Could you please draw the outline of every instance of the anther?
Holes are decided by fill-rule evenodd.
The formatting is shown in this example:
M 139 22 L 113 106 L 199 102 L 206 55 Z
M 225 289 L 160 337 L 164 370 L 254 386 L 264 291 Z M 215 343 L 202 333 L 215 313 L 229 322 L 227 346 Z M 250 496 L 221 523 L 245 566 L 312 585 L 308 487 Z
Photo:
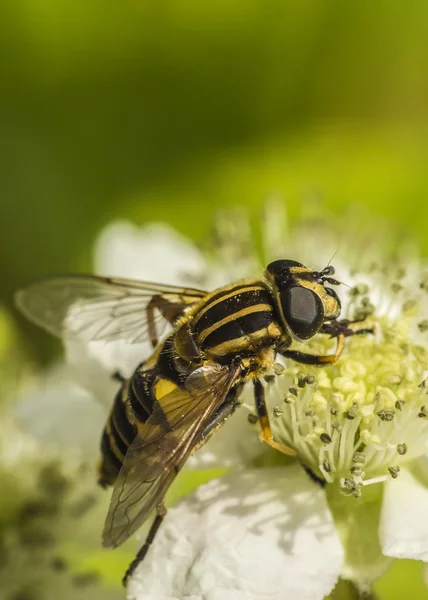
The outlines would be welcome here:
M 289 389 L 289 393 L 292 394 L 292 395 L 297 397 L 298 393 L 297 389 L 293 387 L 290 387 Z
M 268 374 L 264 376 L 264 379 L 267 384 L 271 384 L 273 383 L 275 379 L 275 375 L 273 374 Z
M 382 421 L 390 422 L 394 419 L 395 413 L 396 412 L 390 409 L 382 409 L 376 413 Z
M 344 478 L 341 482 L 341 490 L 342 494 L 349 496 L 349 495 L 353 495 L 356 497 L 360 497 L 355 495 L 355 493 L 358 493 L 359 489 L 356 484 L 354 480 L 350 478 Z M 358 495 L 361 495 L 361 491 L 360 494 Z
M 405 404 L 406 403 L 402 400 L 397 400 L 395 403 L 395 408 L 398 410 L 402 411 L 402 409 Z
M 363 283 L 359 283 L 351 289 L 350 294 L 354 296 L 368 294 L 369 292 L 369 287 L 367 284 Z
M 407 445 L 404 443 L 402 443 L 397 445 L 397 453 L 400 455 L 405 455 L 407 452 Z
M 353 479 L 349 478 L 344 478 L 342 482 L 342 486 L 346 489 L 348 490 L 352 490 L 355 489 L 355 482 Z
M 403 285 L 398 282 L 393 282 L 391 285 L 391 290 L 393 293 L 397 293 L 401 291 L 403 289 Z
M 256 424 L 258 422 L 258 418 L 257 415 L 250 413 L 249 412 L 247 419 L 248 417 L 248 422 L 251 424 Z
M 350 471 L 352 475 L 360 477 L 363 473 L 364 472 L 361 466 L 355 466 L 351 467 Z
M 371 305 L 369 298 L 363 298 L 361 302 L 362 306 L 355 311 L 355 313 L 354 318 L 363 320 L 371 315 L 375 312 L 375 307 L 372 303 Z
M 323 461 L 322 466 L 324 470 L 328 473 L 330 473 L 333 469 L 333 468 L 330 462 L 327 459 Z
M 334 429 L 338 433 L 340 434 L 343 428 L 342 424 L 337 421 L 331 424 L 332 429 Z
M 421 407 L 419 414 L 418 412 L 418 417 L 421 418 L 428 418 L 428 410 L 426 406 L 424 405 L 422 406 Z
M 313 374 L 309 374 L 305 377 L 305 381 L 307 385 L 314 385 L 316 382 L 316 378 Z
M 320 435 L 320 439 L 323 444 L 327 445 L 331 443 L 332 442 L 332 438 L 327 433 L 323 433 Z
M 416 307 L 418 303 L 415 299 L 410 299 L 403 303 L 402 309 L 403 313 L 407 313 L 413 311 Z
M 364 464 L 366 461 L 366 456 L 364 453 L 360 452 L 355 452 L 352 458 L 352 462 L 356 464 Z
M 306 376 L 300 375 L 298 378 L 298 387 L 300 388 L 304 388 L 306 384 Z
M 428 291 L 428 274 L 425 274 L 423 279 L 420 284 L 420 288 L 424 290 L 424 291 Z
M 392 466 L 387 468 L 392 478 L 395 479 L 398 477 L 400 471 L 400 467 L 398 466 Z
M 350 420 L 352 420 L 356 418 L 358 414 L 358 406 L 355 402 L 345 414 L 346 418 Z
M 285 372 L 285 367 L 280 363 L 274 363 L 273 368 L 274 371 L 276 376 L 283 374 L 284 370 Z
M 288 404 L 292 404 L 295 403 L 296 398 L 294 395 L 290 394 L 286 394 L 284 398 L 284 402 Z
M 428 320 L 426 319 L 425 319 L 418 323 L 418 327 L 421 332 L 423 333 L 427 331 L 428 329 Z
M 284 411 L 278 404 L 273 407 L 273 413 L 276 418 L 279 418 L 283 413 Z

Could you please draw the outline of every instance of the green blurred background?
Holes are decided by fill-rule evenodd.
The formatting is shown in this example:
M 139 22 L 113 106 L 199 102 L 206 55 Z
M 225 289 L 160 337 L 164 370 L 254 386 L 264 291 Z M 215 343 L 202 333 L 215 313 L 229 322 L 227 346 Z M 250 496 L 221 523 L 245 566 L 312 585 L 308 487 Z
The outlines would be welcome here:
M 319 194 L 334 211 L 357 201 L 386 216 L 416 237 L 427 253 L 428 181 L 428 4 L 425 0 L 397 1 L 326 2 L 321 0 L 219 0 L 125 1 L 77 0 L 62 3 L 51 0 L 2 0 L 0 7 L 0 279 L 0 304 L 12 311 L 11 294 L 18 287 L 45 274 L 90 269 L 92 244 L 101 227 L 115 217 L 131 217 L 138 221 L 166 220 L 188 235 L 201 239 L 209 229 L 211 216 L 220 205 L 243 204 L 256 214 L 266 197 L 274 193 L 285 197 L 292 217 L 309 195 Z M 47 339 L 19 320 L 18 326 L 35 359 L 50 355 Z

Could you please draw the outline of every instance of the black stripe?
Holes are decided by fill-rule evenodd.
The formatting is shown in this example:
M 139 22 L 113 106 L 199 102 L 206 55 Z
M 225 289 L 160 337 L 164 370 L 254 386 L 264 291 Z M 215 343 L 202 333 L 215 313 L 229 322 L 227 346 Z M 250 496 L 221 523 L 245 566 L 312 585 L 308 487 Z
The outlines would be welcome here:
M 130 379 L 128 391 L 128 398 L 133 412 L 137 421 L 144 424 L 149 418 L 152 413 L 156 398 L 153 392 L 153 387 L 158 377 L 171 380 L 176 385 L 181 386 L 185 378 L 184 375 L 178 372 L 173 358 L 174 352 L 172 347 L 174 339 L 171 335 L 165 342 L 161 352 L 155 365 L 151 369 L 144 370 L 144 362 L 138 367 Z
M 182 373 L 178 372 L 176 364 L 174 359 L 175 351 L 173 347 L 174 341 L 174 336 L 172 335 L 166 340 L 163 348 L 160 354 L 154 371 L 164 379 L 168 379 L 180 387 L 184 383 L 185 377 Z
M 272 302 L 271 298 L 266 290 L 249 291 L 238 293 L 244 286 L 240 285 L 235 295 L 220 302 L 209 308 L 212 298 L 207 306 L 209 307 L 206 311 L 196 323 L 194 329 L 197 336 L 205 329 L 210 326 L 228 316 L 238 311 L 251 306 L 262 303 L 271 304 Z M 228 295 L 224 293 L 222 295 Z
M 261 311 L 252 313 L 225 324 L 220 327 L 207 336 L 205 340 L 202 344 L 202 348 L 211 348 L 225 342 L 242 337 L 242 336 L 251 334 L 268 327 L 273 322 L 274 318 L 272 312 L 266 311 Z
M 241 290 L 250 286 L 252 287 L 258 285 L 260 285 L 256 282 L 248 284 L 244 284 L 241 282 L 231 287 L 226 289 L 224 288 L 221 289 L 210 297 L 208 301 L 208 304 L 224 296 L 239 290 Z
M 153 409 L 153 402 L 154 402 L 151 391 L 151 386 L 153 382 L 153 370 L 143 371 L 139 367 L 134 373 L 130 380 L 128 392 L 128 396 L 131 407 L 137 420 L 142 423 L 147 421 Z
M 123 456 L 125 456 L 128 449 L 129 445 L 124 442 L 120 436 L 120 435 L 110 415 L 109 419 L 110 431 L 110 435 L 112 436 L 115 443 L 118 449 Z
M 113 407 L 112 416 L 112 421 L 122 438 L 127 442 L 128 446 L 132 443 L 137 433 L 135 426 L 129 422 L 123 397 L 124 393 L 128 393 L 121 388 L 116 396 Z
M 102 467 L 104 471 L 110 471 L 110 467 L 111 468 L 118 473 L 122 466 L 122 462 L 116 456 L 111 448 L 110 442 L 106 430 L 104 429 L 101 441 L 101 450 L 103 458 L 108 464 Z

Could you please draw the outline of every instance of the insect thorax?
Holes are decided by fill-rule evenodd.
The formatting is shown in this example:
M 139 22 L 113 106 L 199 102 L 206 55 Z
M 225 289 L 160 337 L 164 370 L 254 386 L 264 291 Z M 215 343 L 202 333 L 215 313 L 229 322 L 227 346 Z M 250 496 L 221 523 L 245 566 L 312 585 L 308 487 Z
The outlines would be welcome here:
M 237 355 L 249 357 L 265 356 L 265 348 L 275 347 L 281 340 L 284 345 L 284 332 L 278 323 L 271 295 L 262 282 L 253 280 L 229 286 L 210 294 L 182 319 L 175 333 L 175 347 L 177 356 L 185 360 L 196 362 L 207 359 L 226 364 Z

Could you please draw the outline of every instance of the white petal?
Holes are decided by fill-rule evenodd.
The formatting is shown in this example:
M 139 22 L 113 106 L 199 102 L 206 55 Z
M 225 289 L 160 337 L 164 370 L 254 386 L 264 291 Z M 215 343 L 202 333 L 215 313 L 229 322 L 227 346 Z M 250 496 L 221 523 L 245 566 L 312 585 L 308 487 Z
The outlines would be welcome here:
M 95 259 L 95 270 L 101 274 L 162 282 L 170 284 L 190 284 L 194 278 L 198 278 L 206 266 L 205 261 L 196 246 L 169 226 L 162 224 L 154 223 L 140 228 L 128 221 L 116 221 L 105 228 L 97 240 L 94 253 Z
M 199 278 L 206 264 L 198 250 L 192 243 L 168 226 L 157 224 L 153 224 L 140 228 L 127 221 L 118 221 L 105 228 L 97 240 L 95 248 L 95 270 L 103 274 L 115 276 L 157 281 L 172 284 L 195 284 L 195 279 Z M 149 343 L 139 344 L 129 344 L 123 341 L 103 342 L 93 342 L 84 345 L 74 341 L 65 341 L 66 358 L 76 376 L 76 381 L 96 397 L 104 405 L 110 405 L 117 386 L 110 377 L 116 370 L 125 376 L 130 376 L 138 365 L 151 354 L 152 348 Z
M 428 561 L 428 521 L 426 517 L 428 502 L 428 489 L 421 485 L 407 470 L 402 470 L 398 479 L 389 481 L 385 485 L 384 497 L 381 516 L 380 530 L 379 532 L 383 553 L 388 556 L 399 558 L 407 558 Z
M 219 431 L 215 432 L 208 442 L 194 454 L 190 457 L 186 463 L 186 467 L 197 468 L 230 467 L 240 465 L 247 466 L 250 461 L 262 453 L 268 447 L 260 441 L 257 426 L 249 423 L 248 419 L 249 411 L 245 405 L 237 408 L 235 412 L 221 428 Z
M 84 454 L 98 452 L 100 433 L 106 417 L 105 411 L 93 401 L 89 394 L 76 385 L 70 372 L 65 365 L 58 365 L 53 367 L 32 386 L 22 391 L 15 404 L 14 413 L 21 425 L 39 441 L 64 449 L 80 450 Z
M 243 472 L 233 472 L 221 479 L 209 482 L 170 511 L 146 559 L 135 572 L 128 589 L 128 600 L 182 598 L 198 600 L 308 600 L 320 600 L 331 591 L 339 575 L 343 559 L 343 550 L 326 503 L 324 492 L 311 481 L 299 465 L 287 468 L 260 469 Z
M 120 341 L 110 342 L 99 342 L 83 343 L 68 339 L 64 343 L 66 360 L 74 376 L 76 382 L 86 390 L 91 393 L 98 402 L 109 409 L 119 387 L 117 382 L 113 380 L 113 374 L 117 371 L 125 377 L 129 377 L 140 362 L 150 354 L 145 344 L 129 344 Z

